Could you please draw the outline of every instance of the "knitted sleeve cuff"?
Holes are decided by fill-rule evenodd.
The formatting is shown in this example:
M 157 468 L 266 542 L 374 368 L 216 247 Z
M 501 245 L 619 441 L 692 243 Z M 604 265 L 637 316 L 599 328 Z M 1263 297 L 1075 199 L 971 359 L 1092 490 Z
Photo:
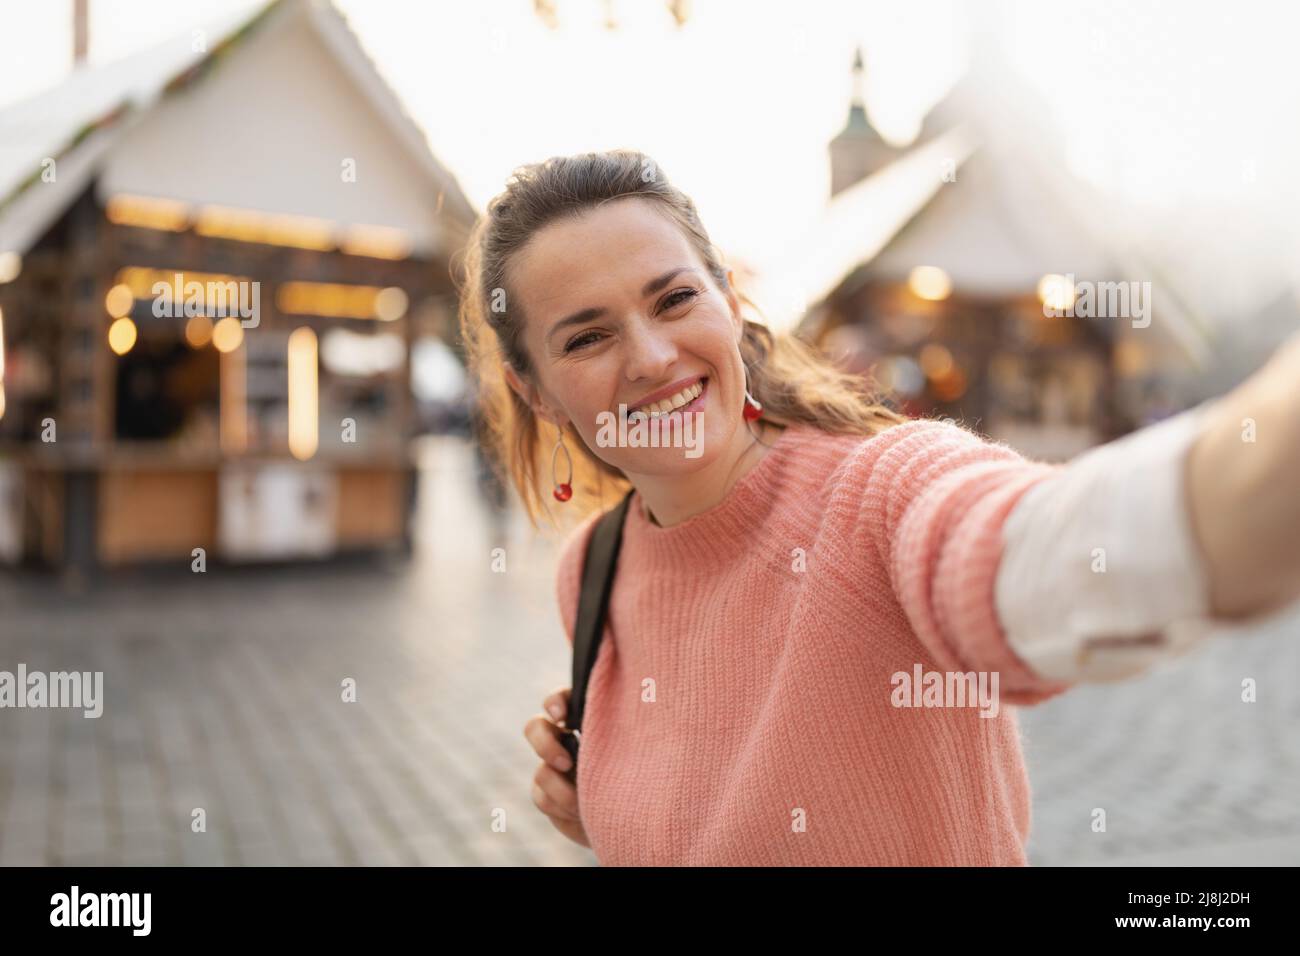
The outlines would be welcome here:
M 947 488 L 936 488 L 936 494 L 946 498 L 942 507 L 952 514 L 946 539 L 935 564 L 932 603 L 937 638 L 951 651 L 958 669 L 997 672 L 1002 701 L 1017 705 L 1033 705 L 1058 695 L 1072 685 L 1067 681 L 1046 679 L 1018 655 L 1002 626 L 995 600 L 995 586 L 1003 552 L 1003 526 L 1007 516 L 1027 492 L 1056 475 L 1059 466 L 1022 461 L 989 466 L 975 473 L 969 470 Z
M 1103 681 L 1128 677 L 1167 657 L 1186 651 L 1210 633 L 1207 574 L 1189 525 L 1183 474 L 1184 459 L 1199 430 L 1205 405 L 1090 451 L 1071 462 L 1059 475 L 1028 492 L 1005 522 L 1005 555 L 996 581 L 996 604 L 1010 642 L 1020 657 L 1046 678 L 1069 681 Z

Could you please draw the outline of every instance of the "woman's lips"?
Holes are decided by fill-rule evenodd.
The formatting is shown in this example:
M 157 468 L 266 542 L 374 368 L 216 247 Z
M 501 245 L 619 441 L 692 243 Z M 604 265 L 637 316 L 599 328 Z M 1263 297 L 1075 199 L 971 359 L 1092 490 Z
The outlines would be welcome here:
M 710 381 L 709 377 L 705 376 L 700 379 L 702 389 L 700 395 L 685 406 L 660 415 L 656 420 L 646 416 L 647 421 L 657 420 L 663 423 L 671 422 L 675 415 L 679 421 L 682 415 L 703 411 Z M 634 423 L 643 413 L 636 411 L 628 411 L 627 420 Z

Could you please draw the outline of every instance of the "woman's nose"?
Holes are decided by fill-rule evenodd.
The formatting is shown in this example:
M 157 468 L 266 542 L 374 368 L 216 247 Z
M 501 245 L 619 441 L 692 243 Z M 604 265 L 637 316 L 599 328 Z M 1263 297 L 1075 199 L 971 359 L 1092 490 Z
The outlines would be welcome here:
M 678 351 L 671 337 L 656 329 L 641 326 L 628 337 L 625 358 L 626 375 L 630 380 L 647 379 L 653 380 L 662 378 L 665 372 L 677 361 Z

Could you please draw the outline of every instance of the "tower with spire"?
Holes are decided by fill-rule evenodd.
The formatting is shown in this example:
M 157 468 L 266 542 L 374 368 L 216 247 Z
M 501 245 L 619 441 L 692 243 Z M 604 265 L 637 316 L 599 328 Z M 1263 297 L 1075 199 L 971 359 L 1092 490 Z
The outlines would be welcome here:
M 866 113 L 864 92 L 865 70 L 861 45 L 856 48 L 852 68 L 852 97 L 847 121 L 843 129 L 829 144 L 832 176 L 831 195 L 835 195 L 875 172 L 896 158 L 898 150 L 885 141 L 870 123 Z

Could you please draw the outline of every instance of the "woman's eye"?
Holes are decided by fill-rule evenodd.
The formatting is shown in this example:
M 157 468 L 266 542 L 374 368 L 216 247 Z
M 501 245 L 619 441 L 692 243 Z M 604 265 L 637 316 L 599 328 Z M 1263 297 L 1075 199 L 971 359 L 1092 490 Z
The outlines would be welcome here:
M 698 295 L 698 291 L 693 289 L 683 289 L 670 294 L 664 301 L 664 308 L 670 308 Z
M 579 348 L 583 348 L 590 343 L 599 339 L 599 334 L 593 331 L 588 331 L 577 336 L 566 344 L 564 351 L 567 353 Z
M 578 335 L 564 346 L 564 354 L 587 347 L 600 339 L 600 333 L 590 330 Z M 674 292 L 664 299 L 661 307 L 661 311 L 674 307 L 699 295 L 699 291 L 694 289 L 682 289 Z

